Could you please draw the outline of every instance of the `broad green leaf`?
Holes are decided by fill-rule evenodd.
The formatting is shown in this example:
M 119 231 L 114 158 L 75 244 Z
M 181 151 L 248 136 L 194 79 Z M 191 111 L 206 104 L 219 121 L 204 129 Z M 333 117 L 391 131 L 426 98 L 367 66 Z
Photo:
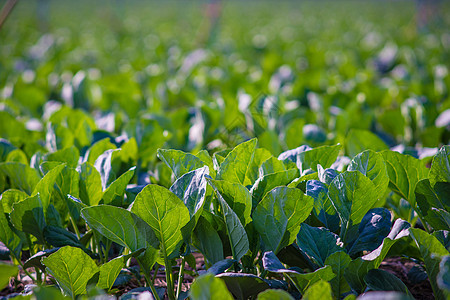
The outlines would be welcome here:
M 431 186 L 434 186 L 436 182 L 450 182 L 450 145 L 444 145 L 439 151 L 433 158 L 432 164 L 429 173 L 429 175 Z
M 200 215 L 203 207 L 206 193 L 207 182 L 205 176 L 210 174 L 207 166 L 200 168 L 186 173 L 176 180 L 172 186 L 170 187 L 170 191 L 175 194 L 178 198 L 182 200 L 188 209 L 191 218 L 197 215 L 197 219 Z
M 326 258 L 325 265 L 331 266 L 333 271 L 336 276 L 330 282 L 334 295 L 338 298 L 340 298 L 340 295 L 349 291 L 350 291 L 350 287 L 344 277 L 344 273 L 347 267 L 351 261 L 351 259 L 349 255 L 343 251 L 338 251 L 340 252 L 335 252 Z
M 438 182 L 432 187 L 429 179 L 424 179 L 417 182 L 415 189 L 415 195 L 419 210 L 420 215 L 422 215 L 426 222 L 430 224 L 435 230 L 447 230 L 450 226 L 450 216 L 448 212 L 450 209 L 450 183 L 444 182 Z
M 383 241 L 385 237 L 389 234 L 392 224 L 391 219 L 391 214 L 389 210 L 385 208 L 375 208 L 370 210 L 369 210 L 363 218 L 359 226 L 356 239 L 352 242 L 351 246 L 347 248 L 347 253 L 353 257 L 363 251 L 372 251 L 379 247 Z
M 327 281 L 321 280 L 317 282 L 311 285 L 306 291 L 302 298 L 302 299 L 307 300 L 313 300 L 317 299 L 324 300 L 333 300 L 331 287 L 330 285 Z M 336 297 L 339 298 L 339 296 Z
M 7 156 L 9 153 L 17 148 L 13 145 L 7 140 L 3 138 L 0 138 L 0 162 L 4 162 L 5 161 Z
M 265 291 L 258 294 L 257 299 L 258 300 L 271 300 L 275 299 L 280 300 L 294 300 L 294 298 L 287 292 L 283 290 L 279 289 L 269 289 Z
M 296 272 L 294 273 L 285 273 L 286 276 L 293 282 L 296 287 L 300 292 L 300 293 L 304 294 L 307 289 L 315 283 L 321 280 L 328 281 L 332 280 L 336 276 L 333 272 L 331 266 L 326 266 L 309 273 L 305 273 L 301 274 Z
M 245 180 L 247 172 L 251 163 L 253 159 L 257 143 L 257 139 L 253 139 L 246 142 L 240 144 L 233 149 L 226 157 L 224 161 L 220 164 L 220 168 L 217 174 L 217 179 L 229 181 L 235 183 L 245 184 Z
M 346 171 L 346 172 L 339 174 L 332 182 L 329 187 L 328 197 L 329 197 L 341 220 L 341 231 L 340 235 L 345 244 L 349 237 L 346 236 L 348 229 L 353 225 L 360 223 L 367 211 L 375 205 L 377 201 L 377 190 L 373 183 L 365 176 L 361 172 L 355 171 Z
M 230 244 L 233 257 L 237 262 L 248 252 L 249 248 L 249 243 L 247 234 L 242 224 L 237 215 L 224 199 L 217 189 L 211 181 L 209 182 L 215 190 L 220 207 L 221 211 L 220 216 L 224 222 L 227 235 Z
M 296 169 L 290 169 L 286 171 L 269 174 L 259 178 L 254 184 L 251 189 L 250 192 L 252 196 L 252 209 L 255 209 L 257 204 L 264 198 L 266 194 L 274 188 L 280 186 L 286 186 L 296 178 L 299 176 L 299 171 Z
M 160 242 L 160 246 L 165 256 L 169 256 L 179 245 L 183 238 L 181 228 L 189 222 L 190 218 L 188 209 L 178 197 L 167 189 L 163 187 L 155 185 L 147 185 L 136 197 L 132 207 L 131 211 L 144 220 L 154 231 L 157 237 Z
M 204 217 L 200 217 L 194 230 L 192 237 L 192 242 L 195 247 L 203 254 L 209 263 L 213 264 L 224 259 L 223 248 L 222 242 L 218 234 L 209 222 Z
M 11 277 L 13 277 L 17 275 L 19 270 L 17 266 L 1 262 L 0 265 L 0 289 L 4 289 L 8 284 L 10 280 Z
M 14 162 L 5 162 L 0 164 L 0 174 L 5 176 L 9 178 L 10 182 L 10 188 L 16 188 L 25 192 L 29 195 L 31 194 L 41 178 L 36 170 L 26 165 L 20 163 Z
M 180 178 L 183 175 L 189 172 L 202 167 L 206 164 L 201 160 L 201 159 L 189 153 L 184 152 L 179 150 L 167 149 L 158 149 L 157 152 L 158 158 L 166 164 L 173 172 L 176 178 Z
M 84 247 L 78 239 L 76 235 L 63 228 L 52 226 L 46 226 L 43 231 L 44 237 L 48 244 L 55 247 L 71 246 L 80 248 L 86 251 Z
M 208 267 L 207 272 L 212 274 L 217 275 L 223 273 L 237 262 L 236 260 L 232 259 L 224 259 L 222 260 L 217 262 L 209 268 Z
M 263 162 L 259 170 L 259 177 L 261 177 L 268 174 L 286 171 L 286 167 L 284 163 L 276 158 L 272 156 Z
M 369 289 L 376 291 L 396 291 L 401 292 L 413 298 L 412 294 L 410 292 L 406 286 L 399 278 L 392 274 L 386 271 L 378 269 L 372 269 L 367 274 L 364 279 Z
M 82 209 L 81 214 L 88 224 L 90 228 L 94 229 L 112 241 L 127 248 L 133 252 L 145 247 L 149 244 L 156 248 L 159 244 L 154 232 L 145 222 L 133 213 L 127 210 L 113 206 L 103 205 L 99 205 Z
M 248 299 L 255 296 L 259 293 L 269 288 L 269 284 L 261 278 L 253 274 L 237 273 L 228 272 L 216 275 L 216 278 L 222 279 L 225 283 L 228 289 L 231 293 L 235 299 L 243 300 Z
M 326 184 L 317 180 L 308 180 L 306 184 L 306 194 L 314 199 L 314 211 L 318 218 L 326 227 L 332 231 L 337 232 L 339 229 L 339 217 L 328 196 L 328 188 Z
M 246 180 L 244 184 L 242 185 L 246 186 L 249 185 L 253 185 L 256 180 L 260 177 L 260 173 L 259 170 L 263 162 L 270 158 L 272 156 L 270 152 L 266 149 L 262 148 L 257 148 L 254 153 L 254 155 L 253 159 L 248 168 L 246 176 Z
M 126 264 L 129 259 L 133 256 L 137 256 L 143 252 L 144 252 L 144 248 L 135 252 L 131 253 L 127 255 L 122 255 L 113 259 L 99 267 L 99 279 L 97 283 L 97 287 L 108 290 L 109 291 L 112 287 L 117 277 L 122 269 Z
M 351 129 L 347 135 L 346 142 L 346 148 L 348 156 L 353 157 L 359 153 L 363 152 L 365 150 L 372 150 L 376 152 L 389 149 L 387 145 L 377 136 L 371 132 L 366 130 Z
M 252 199 L 251 195 L 247 189 L 242 185 L 238 183 L 233 183 L 228 181 L 218 180 L 210 180 L 210 181 L 230 207 L 236 214 L 244 227 L 253 220 L 250 218 L 252 206 Z
M 216 176 L 216 171 L 215 171 L 213 162 L 212 158 L 206 150 L 200 150 L 195 156 L 197 157 L 208 166 L 209 170 L 209 175 L 213 178 L 217 177 Z
M 42 258 L 47 257 L 53 253 L 60 249 L 58 248 L 53 248 L 49 249 L 46 249 L 38 252 L 25 261 L 24 266 L 24 268 L 28 268 L 33 267 L 41 269 L 43 271 L 45 271 L 45 267 L 42 263 Z
M 71 147 L 59 150 L 58 151 L 47 154 L 43 157 L 43 161 L 66 163 L 69 167 L 76 168 L 78 164 L 80 154 L 78 150 L 75 146 L 71 146 Z
M 33 192 L 33 196 L 39 193 L 41 199 L 44 212 L 47 213 L 47 209 L 50 204 L 53 204 L 58 211 L 64 222 L 68 211 L 74 219 L 79 219 L 77 211 L 68 200 L 67 195 L 71 195 L 77 198 L 79 197 L 79 175 L 76 170 L 65 165 L 59 165 L 47 173 L 36 186 Z
M 320 165 L 324 168 L 329 168 L 336 160 L 342 145 L 334 145 L 332 146 L 323 146 L 315 148 L 311 148 L 303 146 L 301 146 L 295 149 L 284 152 L 279 155 L 278 159 L 282 161 L 286 161 L 286 160 L 294 162 L 303 175 L 303 172 L 309 169 L 317 171 L 317 165 Z
M 415 242 L 418 248 L 425 263 L 425 267 L 433 290 L 434 296 L 438 299 L 445 299 L 445 296 L 442 290 L 440 290 L 438 286 L 436 281 L 439 270 L 440 257 L 449 255 L 449 251 L 446 250 L 444 246 L 440 243 L 438 239 L 424 231 L 420 229 L 410 228 L 410 235 Z
M 450 256 L 448 255 L 442 258 L 440 263 L 439 266 L 439 272 L 437 278 L 437 284 L 439 288 L 443 290 L 447 297 L 450 296 Z
M 80 199 L 85 205 L 91 206 L 98 205 L 103 195 L 101 180 L 100 174 L 94 166 L 88 162 L 84 162 L 86 163 L 81 164 L 79 171 L 80 176 L 79 183 L 79 187 Z
M 101 178 L 102 186 L 102 190 L 106 190 L 113 181 L 116 180 L 119 170 L 121 162 L 120 157 L 120 153 L 121 149 L 111 149 L 107 150 L 102 154 L 95 160 L 94 166 L 100 174 Z
M 5 191 L 1 194 L 1 202 L 3 206 L 3 212 L 9 214 L 12 210 L 12 208 L 13 204 L 25 199 L 29 197 L 26 193 L 20 190 L 14 189 L 10 189 Z
M 274 251 L 276 254 L 280 249 L 293 243 L 300 228 L 301 223 L 308 217 L 313 207 L 313 199 L 305 195 L 299 189 L 284 187 L 277 187 L 270 191 L 258 205 L 253 214 L 253 219 L 255 227 L 260 234 L 267 251 Z
M 420 180 L 426 177 L 428 173 L 428 169 L 424 166 L 423 162 L 411 156 L 392 151 L 388 150 L 381 153 L 386 163 L 389 179 L 389 186 L 394 192 L 398 194 L 410 203 L 415 210 L 416 204 L 415 196 L 414 194 L 416 183 Z
M 349 165 L 347 169 L 349 171 L 360 171 L 364 175 L 370 179 L 377 189 L 378 198 L 381 199 L 384 195 L 385 191 L 388 187 L 389 179 L 385 163 L 383 157 L 379 154 L 371 150 L 367 150 L 360 153 L 355 156 Z
M 64 300 L 71 299 L 63 294 L 57 287 L 53 286 L 38 286 L 33 289 L 33 295 L 35 296 L 36 300 L 44 300 L 48 299 L 57 300 Z
M 191 287 L 189 291 L 189 295 L 190 299 L 195 300 L 208 300 L 212 299 L 219 300 L 230 300 L 234 299 L 230 292 L 228 290 L 223 280 L 217 278 L 212 274 L 207 274 L 202 275 L 196 278 Z
M 325 262 L 328 257 L 332 254 L 339 251 L 343 251 L 343 249 L 339 243 L 339 237 L 335 234 L 331 232 L 327 229 L 322 227 L 313 227 L 305 223 L 303 223 L 297 235 L 297 244 L 301 250 L 307 254 L 311 258 L 321 267 L 325 266 Z
M 21 259 L 22 239 L 12 230 L 12 226 L 3 210 L 3 205 L 0 205 L 0 240 L 6 247 L 10 252 L 15 259 Z M 3 202 L 3 199 L 0 199 L 0 202 Z
M 50 151 L 54 152 L 60 149 L 71 147 L 74 143 L 75 138 L 72 132 L 66 127 L 60 124 L 56 124 L 48 123 L 47 126 L 46 142 L 46 146 Z
M 334 169 L 328 168 L 324 169 L 322 166 L 318 165 L 318 177 L 321 182 L 327 185 L 331 184 L 335 177 L 339 175 L 339 172 Z
M 116 206 L 124 206 L 124 194 L 126 189 L 129 182 L 133 177 L 135 173 L 136 167 L 132 167 L 118 178 L 111 183 L 106 189 L 103 194 L 101 202 L 104 204 Z
M 28 159 L 26 155 L 22 150 L 18 149 L 15 149 L 8 153 L 8 154 L 5 161 L 8 162 L 16 162 L 28 165 Z
M 411 225 L 407 222 L 397 218 L 388 236 L 384 239 L 382 244 L 378 248 L 371 252 L 350 262 L 344 273 L 344 275 L 347 281 L 352 288 L 360 294 L 365 288 L 364 276 L 372 269 L 378 268 L 388 253 L 390 248 L 400 239 L 409 235 L 409 229 Z
M 27 198 L 21 201 L 14 204 L 12 212 L 10 214 L 11 223 L 13 224 L 15 228 L 21 231 L 34 235 L 38 240 L 39 244 L 45 244 L 44 229 L 46 226 L 45 216 L 41 200 L 39 195 L 35 195 L 35 196 Z
M 115 145 L 110 142 L 110 138 L 105 138 L 103 139 L 98 141 L 91 146 L 87 151 L 84 157 L 85 157 L 85 162 L 89 162 L 88 163 L 93 165 L 99 156 L 108 150 L 117 148 Z
M 46 267 L 48 271 L 55 279 L 63 292 L 74 299 L 78 295 L 86 293 L 86 286 L 90 278 L 99 271 L 99 269 L 93 260 L 81 249 L 68 246 L 61 248 L 56 252 L 47 257 L 42 259 L 42 262 Z

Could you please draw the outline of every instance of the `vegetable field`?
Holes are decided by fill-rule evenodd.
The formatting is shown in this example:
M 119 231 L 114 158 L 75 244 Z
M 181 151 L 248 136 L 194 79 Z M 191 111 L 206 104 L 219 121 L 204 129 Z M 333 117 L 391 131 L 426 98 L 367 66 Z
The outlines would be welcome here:
M 286 299 L 450 299 L 450 3 L 428 1 L 436 7 L 421 6 L 420 1 L 192 1 L 18 1 L 0 30 L 0 299 Z

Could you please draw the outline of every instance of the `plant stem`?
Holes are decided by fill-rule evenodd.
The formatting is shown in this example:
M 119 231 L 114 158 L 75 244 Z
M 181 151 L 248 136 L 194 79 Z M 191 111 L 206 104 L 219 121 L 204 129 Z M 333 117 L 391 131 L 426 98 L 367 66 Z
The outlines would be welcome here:
M 180 268 L 178 276 L 178 280 L 176 294 L 176 299 L 178 299 L 181 291 L 183 279 L 184 279 L 185 260 L 185 256 L 182 256 L 182 259 Z
M 14 7 L 18 1 L 19 0 L 8 0 L 3 7 L 0 13 L 0 30 L 4 23 Z
M 167 291 L 169 299 L 174 300 L 175 300 L 174 292 L 174 288 L 172 280 L 172 270 L 170 260 L 167 256 L 165 251 L 163 251 L 164 259 L 165 263 L 166 279 L 167 287 Z
M 72 216 L 70 216 L 70 220 L 75 232 L 78 239 L 82 238 L 81 237 L 79 230 Z
M 136 259 L 141 269 L 142 270 L 147 284 L 150 288 L 153 294 L 154 299 L 156 300 L 160 300 L 160 299 L 153 284 L 147 271 L 144 267 L 140 259 Z
M 152 278 L 152 284 L 153 286 L 156 279 L 157 275 L 157 274 L 159 270 L 160 265 L 157 263 L 155 265 L 155 269 L 154 274 Z

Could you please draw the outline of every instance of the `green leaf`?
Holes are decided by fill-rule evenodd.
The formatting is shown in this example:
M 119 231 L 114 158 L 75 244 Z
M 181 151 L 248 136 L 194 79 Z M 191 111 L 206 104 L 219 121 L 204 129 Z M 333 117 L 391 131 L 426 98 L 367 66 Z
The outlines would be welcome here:
M 70 299 L 70 298 L 62 294 L 60 290 L 54 286 L 38 286 L 33 289 L 33 294 L 36 298 L 36 300 L 45 300 L 49 299 L 56 300 L 63 300 Z
M 299 232 L 301 223 L 308 217 L 313 207 L 313 199 L 305 195 L 299 189 L 284 187 L 277 187 L 270 191 L 258 205 L 253 214 L 253 219 L 255 227 L 260 234 L 267 251 L 273 251 L 276 253 L 282 248 L 294 242 L 298 232 Z
M 434 186 L 438 182 L 450 182 L 450 145 L 443 146 L 433 158 L 431 168 L 429 172 L 429 175 L 431 186 Z
M 208 175 L 209 171 L 208 167 L 206 166 L 201 168 L 194 170 L 184 174 L 178 179 L 174 183 L 170 188 L 170 191 L 175 194 L 178 198 L 182 200 L 188 209 L 191 218 L 195 216 L 198 218 L 202 211 L 206 193 L 207 182 L 205 176 Z
M 445 191 L 450 187 L 450 183 L 439 182 L 435 183 L 434 188 L 432 187 L 429 179 L 424 179 L 417 182 L 415 189 L 415 195 L 418 206 L 420 210 L 419 212 L 425 220 L 428 223 L 436 230 L 447 230 L 450 226 L 450 217 L 448 213 L 450 209 L 450 193 L 446 194 Z
M 120 154 L 121 149 L 111 149 L 107 150 L 96 159 L 94 166 L 100 174 L 101 178 L 102 186 L 102 190 L 106 190 L 109 185 L 117 178 L 117 174 L 121 165 Z
M 17 259 L 21 259 L 22 241 L 20 237 L 12 230 L 11 226 L 6 214 L 4 213 L 3 206 L 3 198 L 0 198 L 0 236 L 0 240 L 9 250 L 12 255 Z
M 208 220 L 201 216 L 198 220 L 197 225 L 194 230 L 192 237 L 192 242 L 195 247 L 202 253 L 210 264 L 215 264 L 215 263 L 224 259 L 223 248 L 222 242 L 219 235 L 213 227 Z
M 258 294 L 257 299 L 258 300 L 271 300 L 275 299 L 280 300 L 294 300 L 294 298 L 287 292 L 283 290 L 279 289 L 269 289 L 265 291 Z
M 175 175 L 177 179 L 183 175 L 189 172 L 202 167 L 206 164 L 201 160 L 201 159 L 189 153 L 184 152 L 179 150 L 167 149 L 158 149 L 157 152 L 158 158 L 162 161 L 172 170 Z
M 295 149 L 284 152 L 279 155 L 278 159 L 282 161 L 291 161 L 295 163 L 302 174 L 305 170 L 311 169 L 317 172 L 317 165 L 320 165 L 324 168 L 329 168 L 336 160 L 338 156 L 340 150 L 343 146 L 339 145 L 327 146 L 323 146 L 315 148 L 311 148 L 303 146 L 301 146 Z
M 216 172 L 214 168 L 214 164 L 212 158 L 206 150 L 200 150 L 195 156 L 197 157 L 208 166 L 209 170 L 209 175 L 213 178 L 217 177 L 216 176 Z
M 413 299 L 413 297 L 406 286 L 399 278 L 392 274 L 386 271 L 378 269 L 372 269 L 367 274 L 364 279 L 369 289 L 376 291 L 396 291 L 401 292 L 408 295 Z
M 126 189 L 129 182 L 133 177 L 135 173 L 136 167 L 132 167 L 109 185 L 104 192 L 102 199 L 103 204 L 111 205 L 116 206 L 124 206 L 124 194 Z
M 69 296 L 73 298 L 78 295 L 86 293 L 86 286 L 90 278 L 99 271 L 99 269 L 93 260 L 81 249 L 68 246 L 61 248 L 56 252 L 47 257 L 42 259 L 42 262 L 46 267 L 49 273 L 54 277 L 62 291 Z
M 338 251 L 340 252 L 335 252 L 326 258 L 325 265 L 331 266 L 334 274 L 337 276 L 330 281 L 330 282 L 334 295 L 338 298 L 340 298 L 340 295 L 349 291 L 350 291 L 350 287 L 345 278 L 344 273 L 346 269 L 351 261 L 351 259 L 349 255 L 343 251 Z
M 8 154 L 5 161 L 8 162 L 18 162 L 23 164 L 28 165 L 28 159 L 26 155 L 22 150 L 18 149 L 15 149 L 8 153 Z
M 309 287 L 306 291 L 302 299 L 307 300 L 313 300 L 317 299 L 324 300 L 333 300 L 331 287 L 330 285 L 327 281 L 321 280 L 320 280 Z
M 352 129 L 348 133 L 345 143 L 348 156 L 353 157 L 359 153 L 365 150 L 372 150 L 376 152 L 389 149 L 389 147 L 377 136 L 371 132 L 366 130 Z
M 261 278 L 253 274 L 237 273 L 228 272 L 217 275 L 216 274 L 216 278 L 223 279 L 228 289 L 231 293 L 235 299 L 242 300 L 248 299 L 255 296 L 259 293 L 269 288 L 269 284 Z
M 447 299 L 450 294 L 450 256 L 448 255 L 442 258 L 440 263 L 439 266 L 439 272 L 437 278 L 437 284 L 440 289 L 442 289 L 447 296 Z
M 355 171 L 346 171 L 346 172 L 339 174 L 332 182 L 329 187 L 328 195 L 341 220 L 341 231 L 340 235 L 345 244 L 349 237 L 346 236 L 348 229 L 353 225 L 360 223 L 367 211 L 375 205 L 377 201 L 377 190 L 373 183 L 365 176 L 361 172 Z
M 13 277 L 17 275 L 19 270 L 17 266 L 8 264 L 6 263 L 0 262 L 0 289 L 4 289 L 9 283 L 11 277 Z
M 260 173 L 259 170 L 263 162 L 265 161 L 272 156 L 270 152 L 267 150 L 263 148 L 257 148 L 254 153 L 254 155 L 253 159 L 248 168 L 246 176 L 246 180 L 244 184 L 244 186 L 251 185 L 260 177 Z
M 245 226 L 252 221 L 251 217 L 252 199 L 251 195 L 247 189 L 242 185 L 238 183 L 233 183 L 228 181 L 218 180 L 208 180 L 213 184 L 217 191 L 223 198 L 234 212 L 235 212 L 243 226 Z
M 75 146 L 71 146 L 71 147 L 59 150 L 58 151 L 47 154 L 43 157 L 43 161 L 56 162 L 65 163 L 69 166 L 73 168 L 76 168 L 78 164 L 80 154 L 78 150 Z
M 25 192 L 30 196 L 40 179 L 39 173 L 34 169 L 26 165 L 16 162 L 6 162 L 4 163 L 0 163 L 0 174 L 4 175 L 10 179 L 10 188 L 16 188 Z
M 44 237 L 47 242 L 51 245 L 55 247 L 59 247 L 68 246 L 77 247 L 86 250 L 76 236 L 76 235 L 63 228 L 52 226 L 46 226 L 43 231 Z
M 439 270 L 440 256 L 445 256 L 449 255 L 449 253 L 436 237 L 433 236 L 420 229 L 410 228 L 410 235 L 415 242 L 418 248 L 425 263 L 425 267 L 433 290 L 434 296 L 438 299 L 445 299 L 445 296 L 442 290 L 440 290 L 438 286 L 436 281 Z
M 108 150 L 117 148 L 115 145 L 110 142 L 110 138 L 105 138 L 103 139 L 98 141 L 91 146 L 87 151 L 85 155 L 85 162 L 89 162 L 88 163 L 93 165 L 99 156 Z
M 45 244 L 44 232 L 44 228 L 46 227 L 45 215 L 43 209 L 42 203 L 39 195 L 35 195 L 37 196 L 29 197 L 23 200 L 14 204 L 12 212 L 10 214 L 11 223 L 13 224 L 15 228 L 21 231 L 34 235 L 38 240 L 39 244 Z
M 69 194 L 77 198 L 79 197 L 79 175 L 76 170 L 65 165 L 58 165 L 46 174 L 36 186 L 33 192 L 33 195 L 39 194 L 42 201 L 42 206 L 45 213 L 47 213 L 47 209 L 50 204 L 53 204 L 58 211 L 63 220 L 65 220 L 68 212 L 77 220 L 79 219 L 76 208 L 72 206 L 67 197 Z
M 148 185 L 137 195 L 132 207 L 131 211 L 144 220 L 154 231 L 160 243 L 161 248 L 165 256 L 169 256 L 179 245 L 183 238 L 181 228 L 189 222 L 190 218 L 188 209 L 178 197 L 167 189 L 163 187 L 155 185 Z
M 12 208 L 13 204 L 25 199 L 29 197 L 26 193 L 20 190 L 14 189 L 10 189 L 5 191 L 1 194 L 1 199 L 3 207 L 4 213 L 5 213 L 9 214 L 12 210 Z
M 106 205 L 99 205 L 97 206 L 85 208 L 81 210 L 81 214 L 88 224 L 90 228 L 95 229 L 107 238 L 114 242 L 127 248 L 133 252 L 143 248 L 147 247 L 148 243 L 157 249 L 159 243 L 153 231 L 146 222 L 145 222 L 133 213 L 125 209 Z
M 217 180 L 224 180 L 236 183 L 245 184 L 245 180 L 247 172 L 252 161 L 254 156 L 255 148 L 256 150 L 257 139 L 253 139 L 246 142 L 240 144 L 233 149 L 226 157 L 224 161 L 220 164 L 220 168 L 217 174 Z
M 103 195 L 101 180 L 100 174 L 94 166 L 88 162 L 84 162 L 86 163 L 81 164 L 79 172 L 80 176 L 79 183 L 79 187 L 80 199 L 85 205 L 91 206 L 98 205 Z
M 126 255 L 119 256 L 100 266 L 99 271 L 100 271 L 99 275 L 99 279 L 97 283 L 97 287 L 108 290 L 109 291 L 112 287 L 117 277 L 122 269 L 126 264 L 127 261 L 133 256 L 137 256 L 141 254 L 146 249 L 141 249 L 137 251 Z
M 345 278 L 351 287 L 360 294 L 365 288 L 365 283 L 363 280 L 368 271 L 379 267 L 393 245 L 400 239 L 409 235 L 409 229 L 411 225 L 407 222 L 397 218 L 388 236 L 384 239 L 382 244 L 378 248 L 371 252 L 350 262 L 344 273 Z
M 386 163 L 389 179 L 390 180 L 389 187 L 396 193 L 409 202 L 415 210 L 416 205 L 415 194 L 414 194 L 416 183 L 427 176 L 428 170 L 424 165 L 423 162 L 411 156 L 392 151 L 388 150 L 381 153 Z
M 266 194 L 274 188 L 278 186 L 286 186 L 296 178 L 300 175 L 298 169 L 290 169 L 286 171 L 269 174 L 259 178 L 254 184 L 251 189 L 250 192 L 252 196 L 252 209 L 255 209 L 257 204 L 264 198 Z
M 325 266 L 325 262 L 328 257 L 335 252 L 342 251 L 343 249 L 339 243 L 339 237 L 335 234 L 331 232 L 327 229 L 322 227 L 313 227 L 305 223 L 303 223 L 297 235 L 297 244 L 301 250 L 307 254 L 311 258 L 321 267 Z
M 325 266 L 325 267 L 318 269 L 314 272 L 301 274 L 296 272 L 294 273 L 285 273 L 286 276 L 289 277 L 296 287 L 300 291 L 303 295 L 307 289 L 315 283 L 321 280 L 328 281 L 332 280 L 336 276 L 333 272 L 331 266 Z
M 230 244 L 233 257 L 237 262 L 248 252 L 249 248 L 249 243 L 247 234 L 239 218 L 224 199 L 210 179 L 209 182 L 216 192 L 218 201 L 220 206 L 221 210 L 220 216 L 224 222 L 227 234 Z
M 260 177 L 265 175 L 274 173 L 279 172 L 286 171 L 286 167 L 283 162 L 272 156 L 263 162 L 259 170 Z
M 347 253 L 353 257 L 363 251 L 372 251 L 379 247 L 383 241 L 385 237 L 389 234 L 392 224 L 391 219 L 391 214 L 389 210 L 385 208 L 375 208 L 368 211 L 359 226 L 356 239 L 352 242 L 351 246 L 347 248 Z
M 370 179 L 377 189 L 378 198 L 381 199 L 384 195 L 386 189 L 388 188 L 389 180 L 385 162 L 381 154 L 379 154 L 371 150 L 367 150 L 363 152 L 356 155 L 353 159 L 346 170 L 351 171 L 360 171 L 364 175 Z
M 234 299 L 230 292 L 228 290 L 223 280 L 217 278 L 212 274 L 207 273 L 203 275 L 196 278 L 191 287 L 189 291 L 189 295 L 190 299 L 195 300 L 208 300 L 212 299 L 219 300 L 230 300 Z

